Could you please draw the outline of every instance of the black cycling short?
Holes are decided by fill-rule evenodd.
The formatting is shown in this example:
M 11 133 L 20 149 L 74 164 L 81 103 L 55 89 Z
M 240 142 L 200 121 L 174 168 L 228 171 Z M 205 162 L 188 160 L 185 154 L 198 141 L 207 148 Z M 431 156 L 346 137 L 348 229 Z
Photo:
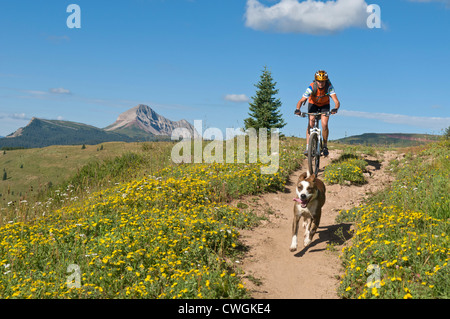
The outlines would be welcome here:
M 318 106 L 314 104 L 308 103 L 308 113 L 326 112 L 329 112 L 330 110 L 330 104 L 327 104 L 323 106 Z

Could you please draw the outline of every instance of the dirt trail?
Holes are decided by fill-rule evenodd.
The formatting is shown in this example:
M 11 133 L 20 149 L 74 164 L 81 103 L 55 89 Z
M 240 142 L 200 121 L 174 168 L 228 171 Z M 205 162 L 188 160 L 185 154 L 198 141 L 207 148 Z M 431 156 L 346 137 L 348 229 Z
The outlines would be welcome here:
M 339 211 L 357 206 L 371 193 L 384 187 L 394 179 L 384 169 L 391 159 L 398 156 L 396 152 L 385 152 L 380 160 L 373 157 L 365 156 L 369 164 L 366 176 L 368 183 L 362 186 L 346 185 L 327 185 L 326 202 L 322 210 L 322 216 L 320 225 L 312 243 L 305 249 L 303 245 L 303 227 L 299 228 L 299 249 L 295 252 L 290 252 L 291 234 L 295 188 L 295 184 L 299 175 L 306 170 L 307 164 L 303 163 L 302 168 L 291 175 L 284 192 L 271 193 L 258 196 L 253 196 L 243 200 L 252 208 L 266 212 L 270 211 L 269 218 L 254 230 L 241 230 L 241 240 L 248 249 L 241 263 L 244 273 L 244 280 L 253 297 L 259 299 L 297 299 L 338 298 L 336 291 L 341 271 L 341 263 L 338 256 L 344 243 L 350 238 L 349 232 L 351 223 L 336 224 L 335 219 Z M 340 150 L 330 150 L 329 158 L 321 158 L 321 169 L 339 156 Z M 324 173 L 320 171 L 319 178 Z

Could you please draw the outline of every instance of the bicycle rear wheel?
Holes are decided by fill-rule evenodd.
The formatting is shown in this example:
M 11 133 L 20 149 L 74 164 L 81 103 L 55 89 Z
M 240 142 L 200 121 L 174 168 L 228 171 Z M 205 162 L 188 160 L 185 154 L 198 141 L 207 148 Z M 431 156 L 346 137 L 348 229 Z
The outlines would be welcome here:
M 310 174 L 314 174 L 317 176 L 319 170 L 320 160 L 320 153 L 317 133 L 312 133 L 310 136 L 309 142 L 308 153 L 308 167 Z

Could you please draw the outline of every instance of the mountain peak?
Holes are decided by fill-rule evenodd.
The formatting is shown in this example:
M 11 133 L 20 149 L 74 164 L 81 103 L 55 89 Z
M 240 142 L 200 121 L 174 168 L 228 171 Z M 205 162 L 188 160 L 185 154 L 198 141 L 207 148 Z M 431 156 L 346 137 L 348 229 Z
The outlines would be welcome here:
M 141 104 L 138 105 L 122 113 L 121 115 L 126 113 L 149 112 L 154 112 L 152 108 L 147 105 Z
M 160 115 L 147 105 L 140 104 L 120 114 L 115 123 L 105 128 L 106 131 L 115 131 L 119 132 L 125 130 L 130 130 L 144 132 L 147 134 L 156 135 L 171 136 L 172 132 L 177 128 L 187 128 L 191 133 L 194 132 L 193 126 L 185 120 L 177 121 L 172 121 Z
M 37 121 L 39 121 L 39 119 L 35 117 L 32 117 L 28 124 L 26 126 L 18 128 L 16 131 L 6 136 L 6 138 L 13 138 L 21 136 L 23 133 L 24 129 L 28 127 Z

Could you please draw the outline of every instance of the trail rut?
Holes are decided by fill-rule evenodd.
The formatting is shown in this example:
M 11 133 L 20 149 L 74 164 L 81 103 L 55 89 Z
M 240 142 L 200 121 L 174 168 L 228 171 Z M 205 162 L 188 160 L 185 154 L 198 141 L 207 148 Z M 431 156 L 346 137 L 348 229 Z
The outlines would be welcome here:
M 299 231 L 299 249 L 295 252 L 290 252 L 291 234 L 293 211 L 293 199 L 295 195 L 295 184 L 299 175 L 305 171 L 308 163 L 304 162 L 301 169 L 293 173 L 286 184 L 284 192 L 270 193 L 257 196 L 252 196 L 242 200 L 255 210 L 259 210 L 262 215 L 267 214 L 268 220 L 262 220 L 261 225 L 251 230 L 241 230 L 241 240 L 247 249 L 244 258 L 240 261 L 244 274 L 244 281 L 253 298 L 262 299 L 318 299 L 322 298 L 331 299 L 338 298 L 336 291 L 339 281 L 339 276 L 342 271 L 339 256 L 342 247 L 350 237 L 351 223 L 335 223 L 339 211 L 357 206 L 371 193 L 383 188 L 393 180 L 392 176 L 385 171 L 387 165 L 391 159 L 398 156 L 397 152 L 390 151 L 384 153 L 381 160 L 370 156 L 364 156 L 368 164 L 366 176 L 368 183 L 362 186 L 348 185 L 326 185 L 326 202 L 322 210 L 321 222 L 312 242 L 307 248 L 303 248 L 303 227 Z M 322 178 L 323 168 L 333 160 L 339 158 L 340 150 L 330 150 L 330 156 L 321 160 L 321 170 L 318 178 Z

